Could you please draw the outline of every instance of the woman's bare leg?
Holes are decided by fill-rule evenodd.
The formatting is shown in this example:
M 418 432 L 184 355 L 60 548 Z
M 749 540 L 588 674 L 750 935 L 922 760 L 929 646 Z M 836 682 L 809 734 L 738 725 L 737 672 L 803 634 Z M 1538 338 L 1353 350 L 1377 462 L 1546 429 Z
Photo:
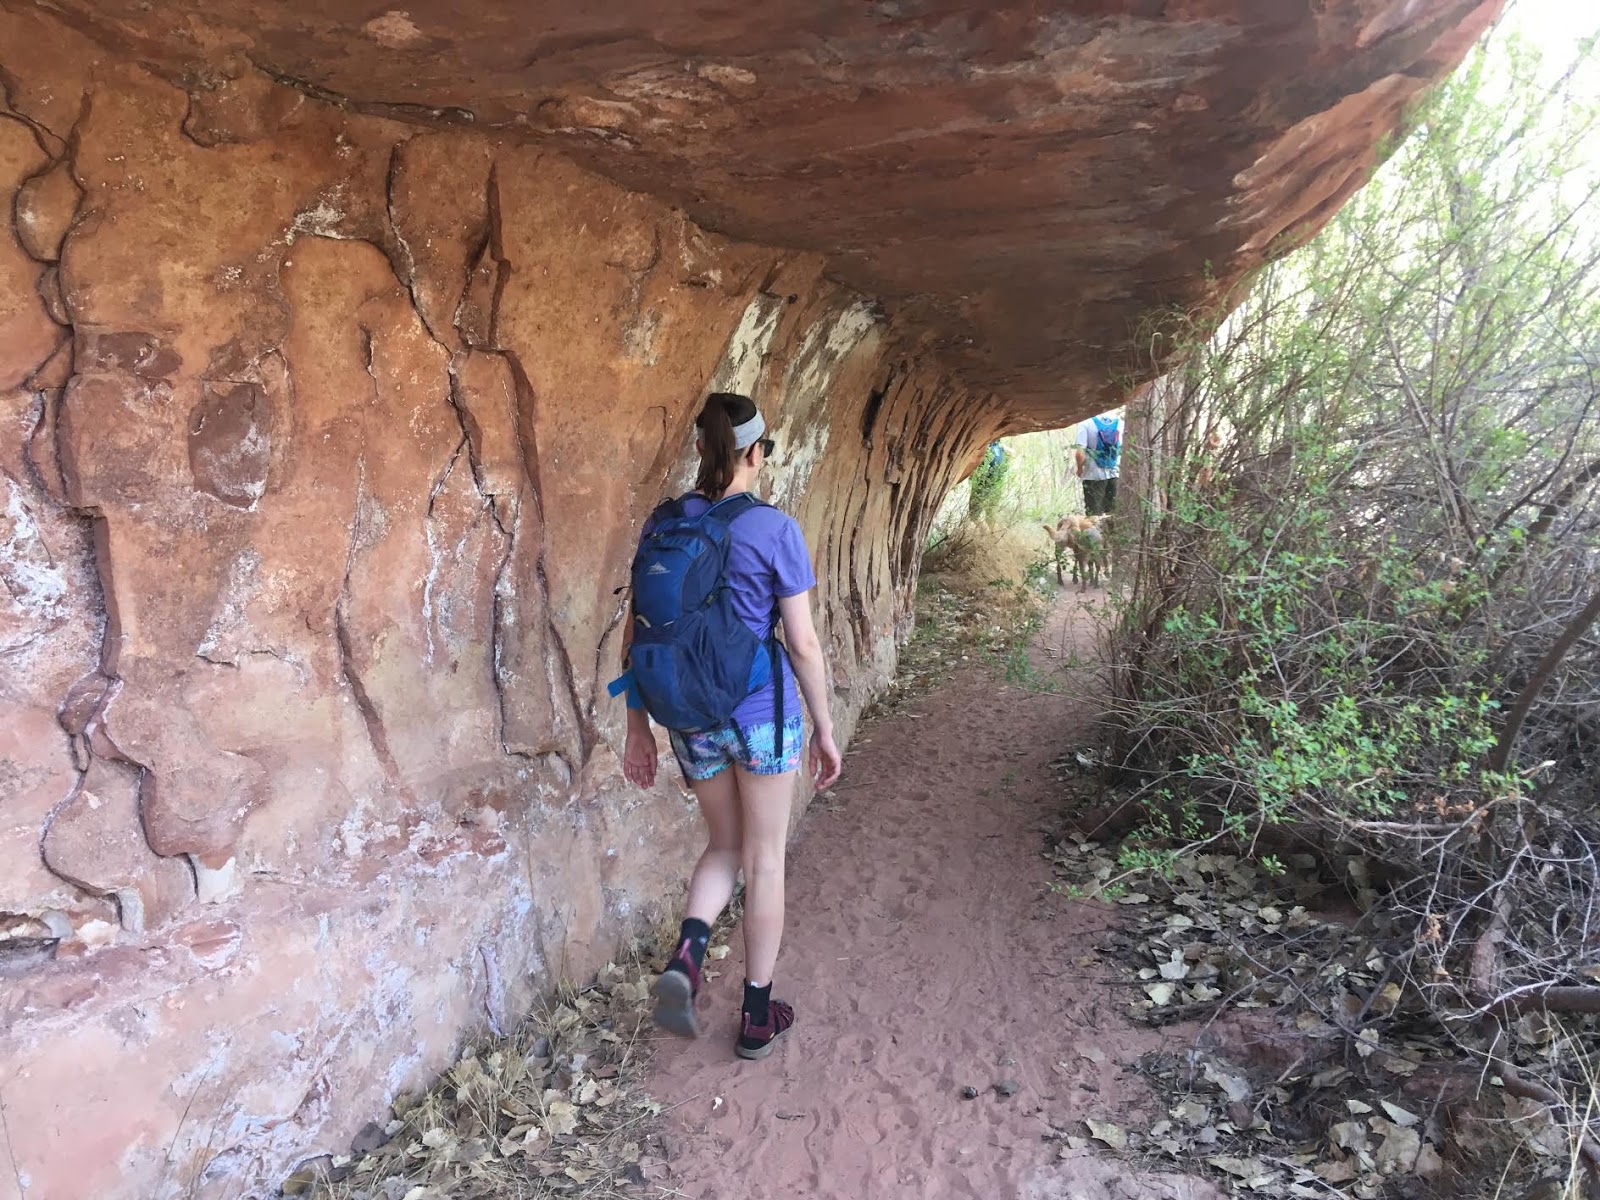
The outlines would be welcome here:
M 696 1037 L 702 1032 L 693 1006 L 699 986 L 701 961 L 711 927 L 731 899 L 741 863 L 742 823 L 736 779 L 732 770 L 724 770 L 710 779 L 691 783 L 708 830 L 708 842 L 692 874 L 681 943 L 651 989 L 657 1001 L 653 1016 L 658 1025 L 679 1036 Z
M 754 775 L 736 766 L 738 798 L 743 830 L 742 865 L 745 883 L 743 926 L 746 951 L 746 977 L 752 984 L 771 984 L 783 932 L 785 909 L 785 855 L 796 772 L 773 775 Z
M 691 875 L 685 916 L 713 925 L 731 900 L 742 863 L 743 823 L 735 771 L 730 768 L 707 780 L 690 783 L 708 830 L 708 843 Z

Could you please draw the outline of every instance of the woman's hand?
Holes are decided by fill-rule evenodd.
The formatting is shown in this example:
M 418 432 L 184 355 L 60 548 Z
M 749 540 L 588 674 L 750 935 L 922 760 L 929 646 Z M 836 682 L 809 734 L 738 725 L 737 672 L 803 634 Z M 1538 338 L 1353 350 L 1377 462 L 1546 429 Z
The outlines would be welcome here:
M 627 733 L 623 761 L 624 776 L 630 782 L 643 789 L 650 789 L 655 783 L 658 753 L 656 738 L 647 721 L 630 720 Z
M 810 768 L 815 790 L 821 791 L 832 785 L 838 778 L 841 771 L 842 759 L 833 737 L 831 730 L 825 729 L 813 732 L 810 750 Z

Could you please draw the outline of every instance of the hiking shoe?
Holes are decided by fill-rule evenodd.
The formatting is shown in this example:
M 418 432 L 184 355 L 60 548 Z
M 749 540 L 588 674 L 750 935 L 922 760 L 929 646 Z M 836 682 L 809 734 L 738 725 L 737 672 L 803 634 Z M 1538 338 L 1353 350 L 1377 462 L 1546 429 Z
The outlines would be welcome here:
M 694 1009 L 694 1003 L 701 981 L 701 973 L 689 953 L 689 943 L 686 939 L 669 961 L 666 968 L 654 983 L 651 990 L 656 1002 L 653 1015 L 656 1024 L 669 1032 L 682 1037 L 697 1038 L 701 1033 Z
M 756 1026 L 748 1013 L 742 1015 L 741 1033 L 735 1047 L 736 1053 L 741 1058 L 754 1060 L 763 1058 L 771 1053 L 778 1038 L 794 1024 L 795 1016 L 793 1008 L 785 1002 L 773 1000 L 769 1002 L 767 1022 Z

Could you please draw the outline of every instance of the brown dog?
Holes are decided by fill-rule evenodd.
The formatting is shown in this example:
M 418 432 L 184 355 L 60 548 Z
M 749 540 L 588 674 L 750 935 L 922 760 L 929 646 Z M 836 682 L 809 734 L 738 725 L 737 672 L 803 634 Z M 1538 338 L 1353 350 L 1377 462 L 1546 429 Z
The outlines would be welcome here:
M 1043 526 L 1055 547 L 1055 559 L 1058 582 L 1065 582 L 1062 571 L 1064 554 L 1070 552 L 1073 560 L 1072 579 L 1080 584 L 1080 592 L 1099 585 L 1106 546 L 1106 516 L 1086 516 L 1068 515 L 1060 519 L 1054 527 Z

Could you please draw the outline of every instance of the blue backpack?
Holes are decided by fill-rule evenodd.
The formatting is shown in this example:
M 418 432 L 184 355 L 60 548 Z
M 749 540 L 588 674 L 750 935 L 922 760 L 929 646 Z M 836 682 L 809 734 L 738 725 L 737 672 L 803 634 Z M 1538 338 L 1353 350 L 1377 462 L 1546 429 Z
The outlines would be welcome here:
M 1108 470 L 1117 469 L 1120 458 L 1121 434 L 1120 421 L 1117 417 L 1105 418 L 1097 417 L 1093 418 L 1095 435 L 1089 447 L 1089 453 L 1096 466 Z
M 632 565 L 633 632 L 629 671 L 636 693 L 651 717 L 670 731 L 695 732 L 728 726 L 740 701 L 779 676 L 779 645 L 775 636 L 762 640 L 735 613 L 726 579 L 732 522 L 763 503 L 746 492 L 722 499 L 695 517 L 685 513 L 684 498 L 664 502 L 654 513 L 655 526 L 643 540 Z M 782 755 L 783 687 L 775 691 L 776 753 Z

